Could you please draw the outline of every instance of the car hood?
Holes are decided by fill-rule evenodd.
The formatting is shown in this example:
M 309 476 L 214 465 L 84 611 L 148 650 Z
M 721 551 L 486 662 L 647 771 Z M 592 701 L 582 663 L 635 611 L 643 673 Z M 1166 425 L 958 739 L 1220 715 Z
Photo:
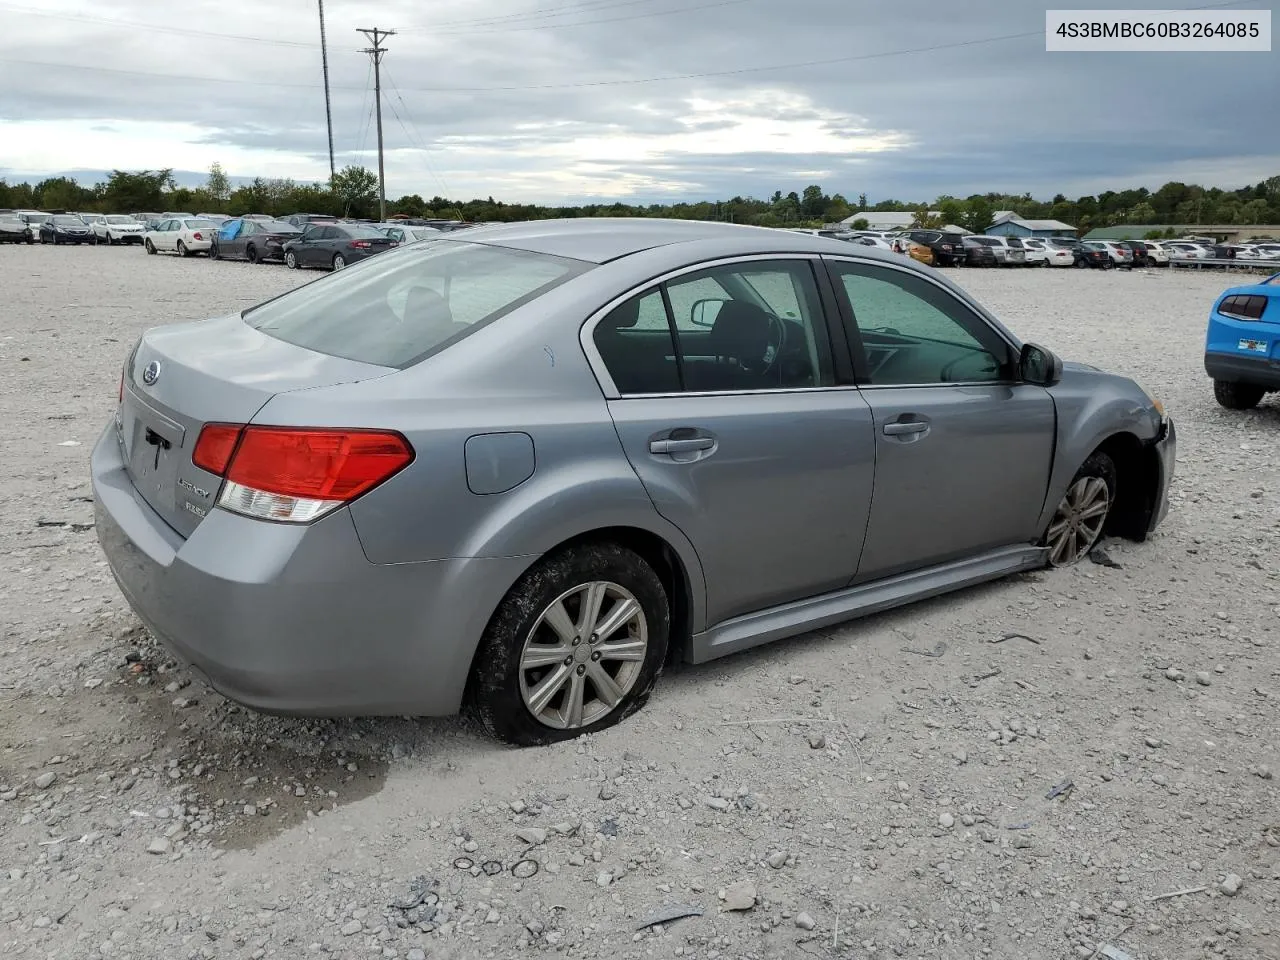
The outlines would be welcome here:
M 1075 361 L 1063 361 L 1063 368 L 1064 372 L 1083 372 L 1100 373 L 1104 372 L 1101 368 L 1081 362 Z

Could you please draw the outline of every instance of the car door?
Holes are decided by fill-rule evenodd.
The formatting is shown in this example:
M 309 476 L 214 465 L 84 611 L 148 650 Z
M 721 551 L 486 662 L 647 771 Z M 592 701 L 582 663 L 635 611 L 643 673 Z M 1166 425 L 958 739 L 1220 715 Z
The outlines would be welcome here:
M 254 237 L 262 233 L 262 229 L 260 225 L 251 221 L 243 221 L 237 234 L 233 241 L 234 247 L 234 256 L 239 259 L 247 258 L 248 244 L 252 242 Z
M 336 228 L 329 226 L 314 228 L 304 247 L 304 262 L 310 266 L 316 266 L 328 263 L 328 251 L 336 234 Z
M 1006 335 L 946 286 L 915 271 L 885 264 L 828 258 L 833 284 L 853 349 L 862 392 L 873 413 L 876 456 L 874 492 L 863 552 L 855 582 L 864 582 L 1010 545 L 1034 541 L 1047 489 L 1055 439 L 1055 403 L 1044 388 L 1016 381 L 1017 351 Z
M 828 320 L 834 313 L 829 290 L 809 257 L 741 259 L 674 275 L 618 304 L 596 323 L 592 336 L 611 415 L 628 459 L 660 514 L 684 532 L 696 549 L 705 576 L 707 626 L 764 608 L 842 588 L 854 574 L 868 517 L 875 451 L 870 409 L 852 382 L 852 371 L 842 334 L 833 339 Z

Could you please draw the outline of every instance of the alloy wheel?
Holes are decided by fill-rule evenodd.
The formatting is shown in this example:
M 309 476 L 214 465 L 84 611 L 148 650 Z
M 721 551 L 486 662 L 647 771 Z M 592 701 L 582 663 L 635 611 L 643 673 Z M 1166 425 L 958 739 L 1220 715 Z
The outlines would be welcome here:
M 332 267 L 334 271 L 339 271 L 345 268 L 346 264 L 345 258 L 340 254 L 333 257 Z
M 1080 478 L 1070 487 L 1060 503 L 1049 526 L 1046 540 L 1049 551 L 1049 563 L 1054 566 L 1065 566 L 1077 562 L 1093 548 L 1100 536 L 1111 505 L 1111 493 L 1106 481 L 1096 476 L 1086 476 Z
M 519 688 L 525 707 L 542 725 L 558 729 L 574 729 L 589 726 L 614 710 L 631 690 L 640 675 L 649 646 L 648 624 L 641 604 L 632 592 L 614 582 L 594 581 L 573 587 L 549 603 L 529 632 L 520 651 Z

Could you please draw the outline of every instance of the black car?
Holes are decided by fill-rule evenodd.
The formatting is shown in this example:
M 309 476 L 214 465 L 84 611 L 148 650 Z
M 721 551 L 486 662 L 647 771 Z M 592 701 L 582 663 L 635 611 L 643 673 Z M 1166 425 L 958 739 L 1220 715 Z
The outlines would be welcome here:
M 77 245 L 96 243 L 96 238 L 88 224 L 77 216 L 67 215 L 54 215 L 40 224 L 39 239 L 42 244 L 51 243 L 56 245 L 73 243 Z
M 1132 266 L 1139 267 L 1146 267 L 1151 265 L 1151 259 L 1147 251 L 1146 245 L 1139 241 L 1118 241 L 1119 246 L 1129 249 L 1132 253 Z
M 997 267 L 998 263 L 994 251 L 991 247 L 971 238 L 965 237 L 962 240 L 962 245 L 965 255 L 965 262 L 966 266 L 985 267 Z
M 335 270 L 399 245 L 382 231 L 372 226 L 336 224 L 313 224 L 304 228 L 300 237 L 289 241 L 284 245 L 284 262 L 289 268 L 325 267 Z
M 214 235 L 210 253 L 210 259 L 243 259 L 253 263 L 284 259 L 284 245 L 288 242 L 299 238 L 302 232 L 298 227 L 284 221 L 241 218 L 222 223 Z
M 0 215 L 0 243 L 32 243 L 26 222 L 13 215 Z
M 911 230 L 907 235 L 911 240 L 929 247 L 933 252 L 933 265 L 938 266 L 954 266 L 966 263 L 967 257 L 963 235 L 935 230 Z

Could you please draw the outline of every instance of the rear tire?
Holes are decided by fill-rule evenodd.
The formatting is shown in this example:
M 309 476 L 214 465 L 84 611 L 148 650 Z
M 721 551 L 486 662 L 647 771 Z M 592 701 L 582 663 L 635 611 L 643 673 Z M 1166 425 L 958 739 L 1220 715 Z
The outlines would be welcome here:
M 334 272 L 343 270 L 347 265 L 344 257 L 340 254 L 335 254 L 332 261 L 332 268 Z
M 190 252 L 183 242 L 182 240 L 177 240 L 176 247 L 177 253 L 184 258 L 191 256 Z
M 1246 383 L 1218 380 L 1214 380 L 1214 397 L 1223 408 L 1234 410 L 1245 410 L 1254 408 L 1260 403 L 1266 391 L 1261 387 Z
M 246 248 L 246 258 L 249 263 L 256 264 L 259 262 L 257 251 L 255 246 L 251 244 Z
M 1048 549 L 1048 565 L 1052 567 L 1069 566 L 1083 559 L 1102 538 L 1108 516 L 1115 502 L 1117 487 L 1117 475 L 1114 463 L 1107 454 L 1100 451 L 1091 455 L 1075 474 L 1046 531 L 1043 542 Z
M 513 586 L 491 617 L 477 652 L 470 687 L 472 705 L 489 733 L 514 745 L 531 746 L 567 740 L 614 725 L 644 707 L 665 661 L 670 627 L 670 603 L 660 580 L 650 565 L 632 550 L 604 541 L 567 548 L 542 559 Z M 589 585 L 600 590 L 599 619 L 583 616 L 584 593 Z M 590 622 L 605 623 L 613 610 L 627 617 L 613 632 L 590 633 Z M 631 660 L 598 656 L 616 643 L 626 643 L 634 651 Z M 539 684 L 560 679 L 537 713 L 528 701 L 538 698 Z M 530 658 L 550 651 L 555 659 L 529 667 Z M 563 630 L 550 630 L 551 615 L 558 609 Z M 603 696 L 596 676 L 613 687 Z M 567 656 L 563 662 L 554 651 L 560 645 Z M 576 690 L 578 710 L 571 710 Z

